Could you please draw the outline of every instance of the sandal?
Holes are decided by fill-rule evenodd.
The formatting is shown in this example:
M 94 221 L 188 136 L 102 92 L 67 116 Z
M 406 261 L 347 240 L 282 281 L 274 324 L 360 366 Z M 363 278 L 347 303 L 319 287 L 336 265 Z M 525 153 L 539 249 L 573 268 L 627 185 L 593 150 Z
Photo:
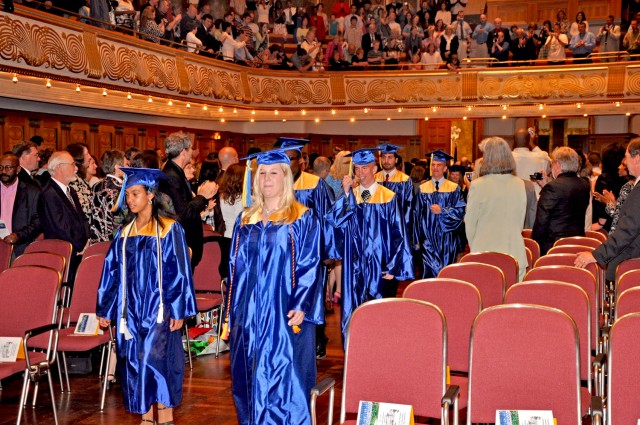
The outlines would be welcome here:
M 114 374 L 108 374 L 107 377 L 107 389 L 108 389 L 117 382 L 116 378 Z
M 174 425 L 174 421 L 172 419 L 171 421 L 159 423 L 158 421 L 157 425 Z M 164 407 L 157 407 L 158 412 L 162 410 L 170 409 L 174 409 L 166 406 Z
M 341 292 L 336 291 L 333 296 L 333 304 L 338 304 L 340 302 L 341 296 Z
M 156 422 L 153 420 L 146 419 L 142 419 L 140 425 L 144 425 L 146 423 L 150 423 L 154 425 L 156 425 Z

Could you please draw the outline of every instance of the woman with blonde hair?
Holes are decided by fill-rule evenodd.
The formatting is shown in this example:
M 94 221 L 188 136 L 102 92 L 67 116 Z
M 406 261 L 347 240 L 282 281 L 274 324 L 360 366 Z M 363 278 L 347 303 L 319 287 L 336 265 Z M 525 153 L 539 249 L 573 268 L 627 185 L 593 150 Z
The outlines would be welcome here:
M 231 351 L 232 390 L 239 424 L 263 424 L 270 423 L 307 424 L 311 422 L 308 396 L 316 378 L 316 325 L 324 322 L 321 294 L 323 287 L 318 287 L 320 267 L 320 222 L 310 210 L 295 200 L 290 160 L 282 148 L 249 156 L 248 169 L 254 157 L 258 165 L 252 187 L 251 203 L 236 220 L 231 242 L 228 287 L 228 305 L 223 334 L 228 334 Z M 245 185 L 251 180 L 247 176 Z
M 326 182 L 333 191 L 336 199 L 342 194 L 342 178 L 349 173 L 350 166 L 351 162 L 349 157 L 346 156 L 352 152 L 348 151 L 341 151 L 336 154 L 333 164 L 330 168 L 329 174 L 326 179 Z
M 465 219 L 466 234 L 471 252 L 495 251 L 510 254 L 519 262 L 519 279 L 522 280 L 527 266 L 527 260 L 524 242 L 521 235 L 525 219 L 527 204 L 527 197 L 524 181 L 515 175 L 516 164 L 509 146 L 505 140 L 499 137 L 490 137 L 481 142 L 483 153 L 482 161 L 478 164 L 479 170 L 479 178 L 473 179 L 469 189 Z

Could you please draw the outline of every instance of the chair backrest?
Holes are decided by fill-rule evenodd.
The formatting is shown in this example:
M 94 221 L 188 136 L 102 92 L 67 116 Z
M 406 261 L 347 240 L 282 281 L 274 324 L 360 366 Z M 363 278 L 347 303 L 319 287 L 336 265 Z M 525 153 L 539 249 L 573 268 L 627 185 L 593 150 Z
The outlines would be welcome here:
M 471 253 L 467 254 L 461 258 L 460 262 L 475 262 L 489 264 L 493 265 L 499 268 L 503 271 L 505 279 L 505 285 L 507 289 L 519 280 L 519 270 L 518 261 L 512 256 L 506 253 L 494 252 L 480 252 L 478 253 Z
M 640 268 L 635 270 L 630 270 L 619 276 L 616 282 L 616 294 L 620 295 L 625 291 L 631 288 L 640 286 Z
M 587 296 L 589 301 L 591 321 L 590 324 L 591 345 L 595 350 L 599 331 L 599 313 L 600 311 L 599 298 L 600 300 L 596 278 L 590 271 L 572 266 L 541 266 L 533 269 L 525 275 L 524 281 L 553 280 L 576 285 L 584 290 Z
M 66 263 L 65 258 L 58 254 L 47 252 L 32 252 L 30 253 L 25 253 L 14 260 L 11 267 L 13 268 L 27 266 L 43 266 L 51 268 L 59 272 L 63 276 L 66 269 Z
M 13 253 L 13 245 L 0 240 L 0 273 L 10 267 L 11 260 Z
M 636 424 L 640 415 L 640 391 L 636 391 L 640 380 L 640 368 L 638 368 L 638 359 L 640 355 L 640 313 L 634 313 L 620 317 L 613 325 L 610 331 L 610 338 L 608 358 L 608 367 L 607 424 Z
M 37 240 L 28 245 L 23 253 L 44 252 L 55 253 L 65 258 L 66 267 L 62 277 L 64 283 L 67 281 L 73 248 L 72 244 L 66 241 L 55 239 L 44 239 L 40 240 Z
M 621 292 L 618 296 L 616 304 L 615 313 L 615 317 L 616 319 L 630 313 L 640 313 L 640 287 L 634 287 Z
M 83 259 L 91 256 L 98 255 L 106 255 L 112 243 L 111 241 L 102 241 L 104 242 L 99 242 L 91 245 L 87 247 L 83 255 Z
M 454 279 L 435 278 L 415 281 L 406 288 L 403 294 L 403 298 L 419 299 L 433 304 L 441 309 L 446 319 L 447 330 L 448 363 L 451 370 L 463 372 L 468 372 L 468 363 L 470 332 L 473 321 L 478 313 L 482 310 L 482 299 L 479 291 L 472 283 Z
M 556 254 L 548 254 L 540 257 L 536 263 L 535 262 L 534 268 L 545 266 L 555 265 L 559 265 L 574 266 L 577 254 L 573 253 L 560 253 Z
M 533 409 L 552 410 L 558 424 L 581 425 L 581 411 L 578 332 L 576 325 L 567 314 L 557 309 L 534 305 L 513 304 L 496 306 L 483 310 L 476 318 L 472 329 L 467 416 L 467 423 L 494 423 L 497 409 Z
M 532 255 L 532 267 L 540 257 L 541 253 L 539 244 L 534 240 L 530 238 L 523 238 L 526 249 L 527 248 L 531 251 Z
M 577 236 L 571 237 L 566 237 L 558 239 L 554 244 L 554 246 L 572 245 L 576 245 L 587 246 L 595 249 L 595 248 L 599 247 L 602 243 L 599 239 L 587 237 Z
M 94 313 L 96 308 L 96 301 L 103 268 L 105 259 L 105 254 L 95 255 L 83 258 L 77 270 L 71 302 L 69 309 L 69 317 L 72 322 L 76 322 L 81 313 Z
M 505 293 L 505 281 L 504 274 L 500 268 L 489 264 L 469 262 L 448 265 L 440 271 L 438 278 L 456 279 L 470 283 L 477 287 L 481 295 L 483 308 L 501 304 Z
M 586 230 L 588 231 L 585 231 L 585 237 L 596 239 L 600 241 L 602 243 L 606 242 L 608 238 L 607 234 L 602 232 L 590 230 Z
M 432 304 L 422 301 L 410 299 L 385 299 L 371 301 L 363 304 L 353 312 L 347 329 L 343 389 L 340 423 L 344 422 L 346 414 L 357 412 L 359 401 L 366 400 L 412 405 L 416 416 L 441 417 L 441 399 L 445 392 L 447 351 L 446 346 L 446 323 L 442 311 Z M 389 346 L 380 335 L 392 335 L 393 347 Z
M 550 248 L 547 254 L 561 254 L 563 253 L 578 254 L 582 252 L 592 252 L 595 248 L 589 246 L 583 245 L 557 245 Z
M 521 233 L 523 237 L 527 238 L 531 238 L 532 234 L 532 229 L 523 229 Z
M 221 260 L 221 252 L 219 244 L 217 241 L 210 241 L 203 244 L 203 260 L 196 267 L 194 271 L 194 288 L 198 291 L 213 291 L 217 292 L 221 291 L 221 281 L 222 279 L 219 272 L 219 267 Z
M 527 258 L 527 266 L 526 270 L 528 271 L 529 270 L 533 267 L 533 255 L 531 251 L 528 247 L 525 246 L 525 251 Z
M 589 381 L 589 389 L 591 389 L 592 380 L 591 367 L 591 340 L 589 336 L 591 332 L 591 318 L 590 301 L 586 292 L 577 285 L 551 280 L 532 280 L 516 284 L 506 292 L 504 304 L 533 304 L 556 308 L 568 314 L 574 321 L 578 329 L 579 335 L 581 364 L 580 369 L 581 380 Z
M 616 282 L 619 280 L 620 276 L 629 271 L 632 270 L 640 269 L 640 258 L 636 258 L 628 259 L 622 262 L 617 266 L 616 271 Z
M 0 336 L 23 337 L 26 330 L 54 323 L 56 319 L 57 305 L 61 282 L 61 276 L 59 272 L 50 268 L 39 266 L 24 266 L 26 267 L 9 268 L 0 274 Z

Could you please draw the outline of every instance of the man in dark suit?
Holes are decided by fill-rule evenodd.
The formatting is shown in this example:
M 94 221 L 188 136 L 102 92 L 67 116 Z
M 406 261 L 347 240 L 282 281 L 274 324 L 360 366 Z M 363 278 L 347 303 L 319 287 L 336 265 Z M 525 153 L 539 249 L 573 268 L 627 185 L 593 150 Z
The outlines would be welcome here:
M 542 256 L 553 246 L 555 241 L 563 237 L 576 236 L 584 236 L 586 210 L 590 201 L 590 183 L 577 175 L 580 165 L 578 154 L 572 149 L 568 147 L 559 147 L 553 151 L 551 169 L 554 180 L 548 182 L 544 181 L 540 184 L 543 185 L 538 202 L 535 221 L 531 237 L 539 243 Z
M 18 157 L 19 161 L 20 169 L 18 173 L 18 179 L 23 182 L 33 185 L 40 190 L 40 184 L 32 175 L 39 167 L 39 156 L 38 147 L 35 143 L 28 141 L 30 142 L 20 142 L 15 145 L 12 150 L 12 153 Z
M 55 153 L 49 158 L 48 169 L 51 175 L 51 179 L 42 190 L 38 210 L 42 228 L 45 239 L 59 239 L 71 242 L 73 249 L 69 271 L 69 281 L 73 282 L 74 275 L 90 236 L 89 223 L 83 211 L 76 192 L 68 184 L 76 178 L 77 167 L 72 156 L 67 151 L 60 151 Z
M 165 150 L 167 161 L 163 169 L 168 179 L 161 180 L 159 190 L 168 195 L 173 203 L 174 209 L 185 231 L 187 244 L 192 250 L 191 264 L 193 269 L 199 263 L 202 257 L 203 243 L 203 226 L 200 214 L 207 206 L 217 192 L 218 187 L 216 183 L 212 181 L 203 182 L 199 187 L 196 196 L 193 195 L 190 185 L 185 176 L 184 167 L 190 163 L 192 158 L 192 141 L 189 134 L 181 132 L 170 134 L 165 140 Z
M 590 263 L 596 262 L 602 266 L 606 266 L 606 280 L 614 281 L 617 267 L 621 262 L 630 258 L 640 257 L 640 213 L 640 186 L 638 182 L 640 178 L 640 138 L 635 138 L 629 143 L 625 156 L 629 174 L 636 177 L 634 188 L 620 208 L 619 219 L 615 232 L 610 235 L 606 242 L 592 252 L 584 252 L 578 255 L 575 262 L 576 267 L 585 267 Z
M 18 180 L 18 174 L 19 162 L 16 156 L 12 154 L 0 155 L 0 217 L 5 226 L 8 235 L 3 238 L 4 242 L 12 244 L 14 255 L 18 256 L 23 253 L 27 245 L 33 241 L 40 232 L 40 222 L 37 209 L 40 195 L 40 191 L 34 186 Z
M 213 26 L 213 17 L 209 14 L 204 14 L 201 21 L 198 25 L 196 33 L 196 37 L 203 43 L 203 45 L 199 53 L 202 55 L 214 56 L 221 48 L 221 44 L 215 37 L 211 35 L 210 31 Z
M 361 45 L 364 51 L 364 57 L 366 58 L 369 52 L 373 47 L 375 39 L 381 42 L 381 36 L 377 32 L 377 27 L 375 23 L 370 23 L 368 27 L 367 33 L 362 36 L 362 42 L 361 40 L 362 45 Z

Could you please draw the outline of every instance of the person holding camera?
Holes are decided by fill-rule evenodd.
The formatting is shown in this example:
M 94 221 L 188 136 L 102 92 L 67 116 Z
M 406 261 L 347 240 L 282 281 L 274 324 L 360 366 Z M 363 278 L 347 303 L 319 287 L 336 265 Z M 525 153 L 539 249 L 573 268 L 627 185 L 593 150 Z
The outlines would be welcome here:
M 629 30 L 627 32 L 623 40 L 623 47 L 629 54 L 634 55 L 640 54 L 640 31 L 637 19 L 633 19 L 630 24 Z M 633 58 L 631 59 L 637 60 L 637 58 Z
M 596 38 L 599 45 L 599 53 L 617 52 L 619 50 L 620 38 L 620 27 L 614 23 L 614 15 L 609 15 L 604 26 L 600 29 Z M 613 55 L 609 57 L 602 58 L 603 61 L 612 62 L 618 59 Z

